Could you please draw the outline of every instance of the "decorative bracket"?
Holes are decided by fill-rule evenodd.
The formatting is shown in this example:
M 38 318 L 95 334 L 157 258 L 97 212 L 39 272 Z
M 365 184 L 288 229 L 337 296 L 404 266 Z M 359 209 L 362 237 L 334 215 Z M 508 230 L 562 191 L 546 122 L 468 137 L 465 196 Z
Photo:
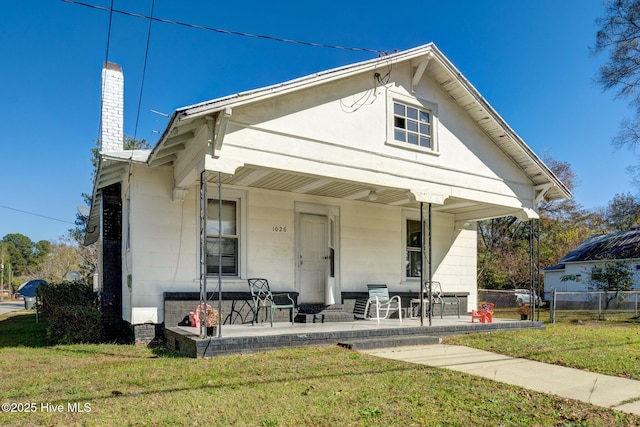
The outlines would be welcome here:
M 207 125 L 207 140 L 209 149 L 209 153 L 212 157 L 217 158 L 219 157 L 224 137 L 229 120 L 232 114 L 232 108 L 226 107 L 218 113 L 214 121 L 213 117 L 206 117 Z
M 554 187 L 555 186 L 551 183 L 545 183 L 547 184 L 538 185 L 534 187 L 534 191 L 536 192 L 536 196 L 534 201 L 534 205 L 537 205 L 543 201 L 545 196 L 550 189 Z
M 421 79 L 431 58 L 431 55 L 427 55 L 418 65 L 416 70 L 412 78 L 411 85 L 411 93 L 415 93 L 415 86 L 417 86 Z
M 172 201 L 178 203 L 182 203 L 185 199 L 188 190 L 187 188 L 179 187 L 175 187 L 173 190 L 172 197 Z

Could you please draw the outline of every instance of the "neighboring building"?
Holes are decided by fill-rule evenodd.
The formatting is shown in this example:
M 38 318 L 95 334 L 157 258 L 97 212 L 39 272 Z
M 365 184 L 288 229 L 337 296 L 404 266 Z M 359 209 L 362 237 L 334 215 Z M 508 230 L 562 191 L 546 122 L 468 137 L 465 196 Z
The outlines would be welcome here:
M 635 279 L 634 289 L 640 289 L 640 229 L 634 229 L 627 231 L 605 234 L 594 235 L 590 237 L 562 258 L 557 265 L 544 269 L 544 282 L 545 300 L 550 302 L 552 289 L 561 292 L 584 292 L 592 290 L 589 285 L 593 271 L 602 267 L 605 262 L 612 261 L 623 261 L 627 263 L 634 273 Z M 586 301 L 590 298 L 586 295 L 564 295 L 561 299 L 569 301 Z
M 442 283 L 443 291 L 466 295 L 463 312 L 477 307 L 476 253 L 476 221 L 512 215 L 524 220 L 537 218 L 536 206 L 542 201 L 569 198 L 572 194 L 433 44 L 323 72 L 295 80 L 178 109 L 152 150 L 122 151 L 122 124 L 115 122 L 115 146 L 104 133 L 86 238 L 87 243 L 98 242 L 100 279 L 107 326 L 120 320 L 134 325 L 145 322 L 174 324 L 176 317 L 165 310 L 167 299 L 181 293 L 198 293 L 205 268 L 210 277 L 208 290 L 217 288 L 218 238 L 222 238 L 222 291 L 230 294 L 248 291 L 247 277 L 266 277 L 274 290 L 295 293 L 299 306 L 345 304 L 366 290 L 366 283 L 387 283 L 391 293 L 415 294 L 419 291 L 421 264 L 420 206 L 430 222 L 431 262 L 424 275 Z M 104 108 L 122 108 L 118 97 L 123 89 L 115 87 L 115 102 L 111 102 L 107 82 Z M 123 82 L 115 64 L 108 64 L 104 76 L 117 84 Z M 218 229 L 218 211 L 222 215 L 222 234 Z M 220 182 L 222 197 L 221 210 L 217 201 Z M 102 116 L 121 118 L 121 111 Z M 112 125 L 103 124 L 106 133 Z

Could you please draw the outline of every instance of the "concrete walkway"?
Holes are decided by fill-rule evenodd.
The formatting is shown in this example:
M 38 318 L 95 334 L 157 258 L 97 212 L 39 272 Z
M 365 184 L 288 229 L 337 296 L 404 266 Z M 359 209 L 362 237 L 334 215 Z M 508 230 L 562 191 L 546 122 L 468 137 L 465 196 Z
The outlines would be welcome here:
M 570 368 L 506 356 L 462 346 L 439 345 L 417 346 L 374 349 L 361 352 L 381 357 L 454 370 L 529 389 L 589 403 L 595 405 L 614 409 L 633 414 L 640 415 L 640 381 L 598 374 Z

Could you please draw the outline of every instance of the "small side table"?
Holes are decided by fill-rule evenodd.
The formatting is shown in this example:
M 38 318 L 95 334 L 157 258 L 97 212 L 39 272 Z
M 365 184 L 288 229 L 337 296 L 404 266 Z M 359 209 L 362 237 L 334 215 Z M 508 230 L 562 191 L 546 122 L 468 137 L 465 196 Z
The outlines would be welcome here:
M 417 309 L 419 313 L 419 309 L 421 302 L 420 298 L 410 299 L 409 318 L 412 319 L 416 318 L 414 315 Z M 427 299 L 423 299 L 423 314 L 426 318 L 428 311 L 429 313 L 429 302 Z

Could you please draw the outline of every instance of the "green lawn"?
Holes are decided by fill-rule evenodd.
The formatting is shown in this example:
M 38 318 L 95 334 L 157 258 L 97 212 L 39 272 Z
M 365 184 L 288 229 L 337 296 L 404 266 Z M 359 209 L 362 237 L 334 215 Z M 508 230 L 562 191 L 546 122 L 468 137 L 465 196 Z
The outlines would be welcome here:
M 335 347 L 290 349 L 246 355 L 238 355 L 202 360 L 177 357 L 163 350 L 117 345 L 78 345 L 46 346 L 43 324 L 37 325 L 33 314 L 20 312 L 0 317 L 0 369 L 2 373 L 1 402 L 12 403 L 21 413 L 0 413 L 0 425 L 118 425 L 164 426 L 168 425 L 333 426 L 449 425 L 458 426 L 527 426 L 570 425 L 617 426 L 640 425 L 640 418 L 578 402 L 562 399 L 451 371 L 378 358 Z M 516 341 L 527 335 L 516 331 L 510 335 Z M 529 331 L 542 336 L 558 328 L 551 328 L 546 331 Z M 486 342 L 501 334 L 491 334 L 480 340 Z
M 525 330 L 514 332 L 503 332 L 461 335 L 446 338 L 444 343 L 463 345 L 513 356 L 582 369 L 603 374 L 631 378 L 640 381 L 640 321 L 631 319 L 626 321 L 573 321 L 546 325 L 544 330 Z

